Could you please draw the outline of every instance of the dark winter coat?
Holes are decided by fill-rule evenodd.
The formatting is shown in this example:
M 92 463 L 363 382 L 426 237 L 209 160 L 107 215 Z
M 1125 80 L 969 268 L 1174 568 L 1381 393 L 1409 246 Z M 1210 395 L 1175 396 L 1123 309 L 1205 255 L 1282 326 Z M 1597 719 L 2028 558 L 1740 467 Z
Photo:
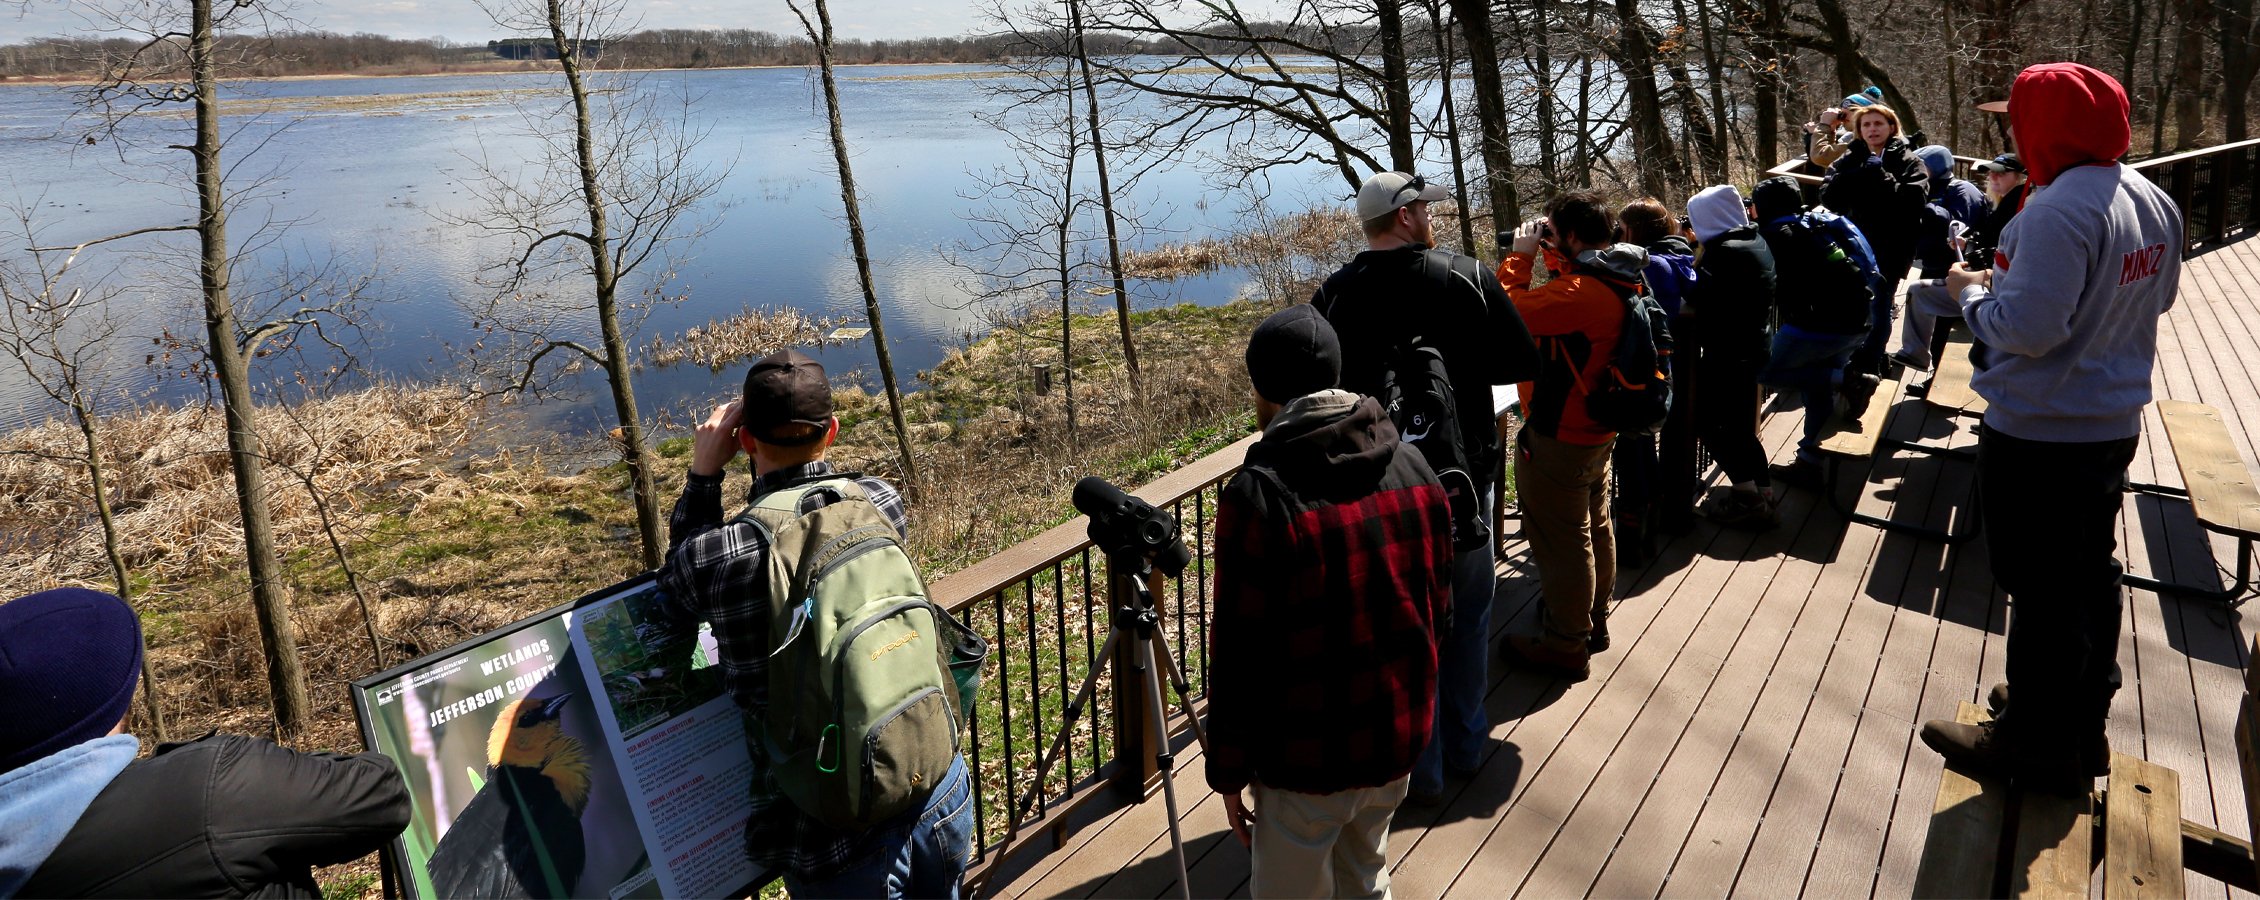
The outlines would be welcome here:
M 131 763 L 101 792 L 22 890 L 21 896 L 208 897 L 320 897 L 311 868 L 347 862 L 369 854 L 398 836 L 409 823 L 411 805 L 404 781 L 391 759 L 377 754 L 299 753 L 253 737 L 211 734 L 197 740 L 160 745 L 151 757 Z
M 1854 141 L 1845 157 L 1832 164 L 1822 191 L 1822 203 L 1832 212 L 1852 220 L 1866 238 L 1886 283 L 1895 283 L 1906 276 L 1915 256 L 1919 225 L 1930 194 L 1928 169 L 1911 151 L 1903 137 L 1891 137 L 1880 155 L 1869 152 L 1866 143 Z
M 1218 791 L 1236 791 L 1255 781 L 1273 788 L 1318 794 L 1386 784 L 1405 775 L 1428 742 L 1433 712 L 1439 631 L 1450 627 L 1452 603 L 1450 511 L 1444 491 L 1420 453 L 1402 442 L 1375 400 L 1343 391 L 1325 391 L 1289 402 L 1247 454 L 1246 467 L 1223 488 L 1216 512 L 1216 597 L 1210 633 L 1207 781 Z
M 1697 262 L 1699 275 L 1685 302 L 1681 323 L 1706 360 L 1761 363 L 1770 343 L 1769 328 L 1776 300 L 1776 277 L 1774 257 L 1754 225 L 1746 225 L 1722 233 L 1705 242 Z
M 1385 370 L 1398 348 L 1417 336 L 1425 338 L 1441 352 L 1458 406 L 1460 428 L 1479 488 L 1488 489 L 1496 479 L 1502 448 L 1494 422 L 1492 387 L 1534 379 L 1540 364 L 1532 335 L 1493 273 L 1463 258 L 1441 273 L 1433 263 L 1451 255 L 1414 244 L 1394 249 L 1362 251 L 1321 285 L 1310 301 L 1338 332 L 1342 354 L 1341 389 L 1369 396 L 1380 394 Z
M 2000 238 L 2009 223 L 2022 210 L 2029 190 L 2029 185 L 2018 185 L 2010 190 L 1991 210 L 1981 223 L 1968 234 L 1964 257 L 1973 268 L 1989 268 L 1995 263 L 1993 258 L 1999 244 Z

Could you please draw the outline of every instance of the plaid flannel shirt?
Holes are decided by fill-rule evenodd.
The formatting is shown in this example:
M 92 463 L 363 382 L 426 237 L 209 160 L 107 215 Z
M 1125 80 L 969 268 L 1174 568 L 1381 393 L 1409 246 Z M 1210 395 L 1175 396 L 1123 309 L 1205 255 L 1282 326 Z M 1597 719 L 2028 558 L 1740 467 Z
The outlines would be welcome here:
M 767 704 L 767 668 L 771 598 L 767 594 L 768 545 L 756 525 L 727 520 L 721 503 L 723 477 L 692 474 L 670 517 L 671 548 L 657 579 L 668 601 L 661 604 L 669 634 L 686 650 L 699 621 L 710 622 L 723 652 L 721 666 L 734 697 L 750 718 L 757 718 Z M 852 861 L 868 832 L 835 830 L 805 815 L 778 788 L 764 764 L 751 789 L 751 813 L 745 831 L 748 856 L 757 863 L 810 880 L 827 878 Z M 830 463 L 817 461 L 768 473 L 755 481 L 749 500 L 796 482 L 833 474 Z M 907 515 L 901 495 L 893 486 L 877 478 L 857 477 L 857 482 L 900 532 L 907 534 Z M 825 505 L 824 494 L 812 494 L 803 501 L 803 514 Z M 750 747 L 758 766 L 764 761 L 761 746 Z M 756 652 L 731 652 L 733 648 L 756 648 Z

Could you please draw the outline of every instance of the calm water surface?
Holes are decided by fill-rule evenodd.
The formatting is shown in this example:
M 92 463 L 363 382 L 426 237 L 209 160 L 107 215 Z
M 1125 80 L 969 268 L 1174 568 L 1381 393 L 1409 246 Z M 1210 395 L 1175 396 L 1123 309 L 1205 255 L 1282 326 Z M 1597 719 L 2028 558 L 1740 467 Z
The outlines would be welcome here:
M 387 378 L 438 379 L 457 370 L 451 350 L 471 344 L 469 307 L 488 293 L 473 279 L 507 247 L 448 219 L 479 212 L 464 184 L 478 173 L 470 159 L 525 160 L 533 144 L 506 93 L 550 86 L 550 75 L 288 81 L 243 86 L 240 91 L 269 99 L 453 93 L 463 96 L 358 109 L 271 112 L 230 122 L 231 188 L 251 192 L 231 223 L 239 291 L 273 285 L 277 266 L 332 263 L 342 271 L 376 271 L 365 361 Z M 863 307 L 845 237 L 819 87 L 806 69 L 653 72 L 638 89 L 691 98 L 691 119 L 710 130 L 699 150 L 705 162 L 732 167 L 710 209 L 716 224 L 685 256 L 675 287 L 690 299 L 654 310 L 635 340 L 639 345 L 754 305 L 780 305 L 861 322 Z M 903 80 L 892 76 L 976 71 L 976 67 L 855 67 L 841 70 L 842 102 L 874 258 L 873 270 L 898 371 L 906 376 L 931 366 L 980 322 L 964 308 L 974 286 L 943 252 L 971 233 L 965 220 L 982 174 L 1011 157 L 1004 136 L 975 117 L 993 104 L 984 78 Z M 191 138 L 184 118 L 145 118 L 128 123 L 122 141 L 82 146 L 71 93 L 60 88 L 0 87 L 0 200 L 34 202 L 45 244 L 69 244 L 133 228 L 192 220 L 188 154 L 161 148 Z M 158 252 L 188 244 L 160 236 L 88 251 L 84 265 L 136 285 L 117 302 L 130 325 L 105 369 L 121 392 L 175 401 L 201 389 L 145 361 L 150 336 L 169 328 L 201 337 L 192 259 Z M 1177 237 L 1218 230 L 1254 194 L 1279 211 L 1340 200 L 1340 181 L 1316 168 L 1277 171 L 1268 184 L 1222 187 L 1189 160 L 1151 173 L 1134 199 Z M 645 410 L 690 409 L 735 392 L 743 369 L 717 374 L 685 365 L 636 377 Z M 1226 302 L 1240 290 L 1246 275 L 1229 271 L 1196 278 L 1133 285 L 1137 305 Z M 37 419 L 50 412 L 20 371 L 0 371 L 0 428 Z M 592 425 L 607 416 L 584 376 L 579 393 L 547 401 L 540 415 L 573 425 Z M 828 366 L 876 382 L 873 348 L 867 339 L 821 352 Z M 254 380 L 286 380 L 291 371 L 270 361 Z

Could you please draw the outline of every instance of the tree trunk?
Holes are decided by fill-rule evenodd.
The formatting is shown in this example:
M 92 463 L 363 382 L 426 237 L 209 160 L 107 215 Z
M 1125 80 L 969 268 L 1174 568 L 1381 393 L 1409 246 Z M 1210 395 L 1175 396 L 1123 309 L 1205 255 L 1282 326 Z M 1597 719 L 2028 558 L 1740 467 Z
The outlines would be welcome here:
M 1126 369 L 1134 397 L 1142 404 L 1145 398 L 1130 321 L 1130 305 L 1121 255 L 1117 221 L 1100 115 L 1083 32 L 1080 0 L 1068 0 L 1075 47 L 1075 54 L 1079 64 L 1096 174 L 1099 181 L 1101 207 L 1107 235 L 1109 266 Z
M 1412 133 L 1412 107 L 1400 0 L 1377 0 L 1376 7 L 1384 81 L 1385 127 L 1393 171 L 1414 173 L 1418 164 Z
M 1591 51 L 1581 49 L 1579 53 L 1579 68 L 1575 127 L 1576 141 L 1573 154 L 1573 177 L 1575 186 L 1582 188 L 1591 186 L 1594 152 L 1591 113 L 1593 78 L 1593 59 Z M 1582 34 L 1595 35 L 1598 3 L 1586 3 Z
M 1941 2 L 1942 16 L 1942 43 L 1945 53 L 1949 126 L 1949 146 L 1959 153 L 1969 153 L 1962 142 L 1961 123 L 1961 108 L 1970 101 L 1963 95 L 1959 78 L 1959 47 L 1953 0 Z
M 2152 28 L 2151 51 L 2153 96 L 2158 99 L 2152 103 L 2151 151 L 2155 153 L 2163 150 L 2165 115 L 2168 105 L 2163 99 L 2171 96 L 2173 88 L 2164 63 L 2165 53 L 2164 37 L 2169 3 L 2161 1 L 2154 4 L 2157 12 L 2156 21 Z
M 1542 177 L 1547 184 L 1557 184 L 1561 179 L 1555 112 L 1556 88 L 1552 57 L 1553 30 L 1550 26 L 1550 0 L 1533 0 L 1532 11 L 1533 27 L 1523 31 L 1522 41 L 1535 48 L 1535 67 L 1538 131 L 1540 158 L 1538 165 Z M 1463 22 L 1467 21 L 1465 14 L 1455 10 L 1455 17 Z M 1514 14 L 1511 3 L 1507 10 L 1511 22 Z
M 2215 0 L 2180 0 L 2178 14 L 2180 20 L 2176 51 L 2175 91 L 2173 103 L 2175 118 L 2175 151 L 2185 151 L 2199 147 L 2205 128 L 2205 79 L 2206 35 L 2211 30 L 2216 12 Z
M 1857 44 L 1848 18 L 1837 0 L 1818 0 L 1814 6 L 1821 15 L 1827 36 L 1836 49 L 1830 56 L 1837 82 L 1838 97 L 1848 96 L 1862 90 L 1860 70 L 1855 55 Z
M 201 246 L 199 276 L 204 301 L 209 355 L 221 388 L 231 464 L 244 533 L 246 558 L 255 615 L 262 641 L 277 735 L 285 739 L 295 738 L 306 724 L 310 709 L 304 672 L 291 619 L 287 587 L 281 581 L 261 464 L 262 451 L 253 418 L 255 401 L 249 385 L 247 367 L 238 343 L 239 329 L 231 298 L 218 101 L 212 0 L 193 0 L 189 57 L 194 84 L 196 137 L 193 146 L 199 201 L 198 233 Z
M 619 323 L 617 297 L 618 279 L 608 231 L 606 201 L 599 184 L 601 162 L 594 147 L 587 90 L 581 75 L 578 39 L 566 35 L 562 0 L 547 0 L 547 15 L 553 43 L 571 96 L 575 117 L 575 150 L 588 228 L 595 296 L 604 351 L 603 364 L 619 425 L 622 455 L 628 466 L 640 540 L 642 565 L 646 570 L 660 568 L 666 547 L 651 461 L 642 430 L 632 382 L 632 364 Z
M 2225 142 L 2232 143 L 2248 139 L 2251 88 L 2260 69 L 2260 52 L 2255 52 L 2255 45 L 2260 43 L 2260 23 L 2256 23 L 2253 0 L 2223 0 L 2220 48 L 2222 63 L 2223 92 L 2221 99 L 2226 116 Z
M 1061 194 L 1060 218 L 1057 224 L 1057 273 L 1060 287 L 1061 339 L 1061 366 L 1065 393 L 1064 402 L 1069 444 L 1071 456 L 1079 449 L 1073 347 L 1073 280 L 1071 276 L 1070 244 L 1072 225 L 1078 205 L 1075 200 L 1074 177 L 1079 148 L 1075 109 L 1075 91 L 1070 88 L 1061 92 L 1067 104 L 1061 132 L 1067 139 Z M 1073 85 L 1074 71 L 1071 63 L 1063 67 L 1063 85 Z
M 1655 73 L 1655 48 L 1650 31 L 1638 17 L 1638 0 L 1614 0 L 1619 30 L 1615 55 L 1618 68 L 1625 78 L 1635 145 L 1632 163 L 1640 174 L 1642 190 L 1655 198 L 1669 198 L 1678 187 L 1686 183 L 1686 170 L 1673 145 L 1664 117 L 1661 96 Z
M 105 557 L 111 569 L 117 596 L 132 607 L 134 594 L 127 567 L 123 559 L 114 512 L 108 497 L 107 478 L 97 437 L 93 412 L 83 400 L 75 376 L 68 387 L 72 397 L 72 412 L 82 438 L 92 496 L 102 529 Z M 149 736 L 161 744 L 169 739 L 144 635 L 140 635 L 142 664 L 140 674 L 144 712 L 149 721 Z
M 1783 24 L 1782 0 L 1764 0 L 1762 8 L 1764 17 L 1756 31 L 1753 49 L 1759 69 L 1756 79 L 1756 113 L 1758 121 L 1760 169 L 1765 170 L 1785 160 L 1778 144 L 1782 127 L 1780 115 L 1781 86 L 1784 75 L 1783 45 L 1780 37 Z
M 816 44 L 821 79 L 829 120 L 829 133 L 839 177 L 843 204 L 853 252 L 877 356 L 895 430 L 905 484 L 915 494 L 919 481 L 908 439 L 901 398 L 871 274 L 869 254 L 860 214 L 831 60 L 833 30 L 826 0 L 814 0 L 821 31 L 810 36 Z
M 1495 39 L 1490 27 L 1489 3 L 1484 0 L 1450 0 L 1449 4 L 1467 51 L 1481 134 L 1480 153 L 1485 169 L 1487 191 L 1493 232 L 1519 222 L 1521 208 L 1513 178 L 1514 170 L 1502 74 Z
M 1717 34 L 1713 29 L 1711 0 L 1696 0 L 1700 32 L 1703 44 L 1704 68 L 1707 80 L 1713 118 L 1713 133 L 1722 143 L 1718 166 L 1711 174 L 1714 184 L 1729 181 L 1729 164 L 1723 143 L 1726 138 L 1733 134 L 1729 122 L 1729 106 L 1725 91 L 1725 77 Z M 1757 168 L 1771 167 L 1771 161 Z
M 1474 212 L 1467 189 L 1465 168 L 1454 101 L 1456 68 L 1449 30 L 1440 4 L 1435 0 L 1427 0 L 1432 22 L 1431 34 L 1438 60 L 1442 110 L 1452 167 L 1455 198 L 1460 210 L 1459 221 L 1463 253 L 1475 256 L 1476 246 L 1473 228 Z

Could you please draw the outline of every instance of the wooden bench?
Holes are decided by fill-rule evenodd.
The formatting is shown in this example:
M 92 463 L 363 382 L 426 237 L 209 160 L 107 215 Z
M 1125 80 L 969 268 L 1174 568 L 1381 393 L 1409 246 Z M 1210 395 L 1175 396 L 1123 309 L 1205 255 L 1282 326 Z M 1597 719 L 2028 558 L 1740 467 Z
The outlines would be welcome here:
M 1997 778 L 1944 768 L 1912 893 L 1916 897 L 2087 897 L 2094 867 L 2100 865 L 2105 898 L 2183 897 L 2183 871 L 2196 872 L 2247 892 L 2260 893 L 2260 868 L 2250 842 L 2180 817 L 2178 775 L 2173 770 L 2119 753 L 2112 753 L 2105 791 L 2084 799 L 2017 790 Z M 2260 669 L 2247 668 L 2235 731 L 2239 764 L 2244 785 L 2246 826 L 2259 834 L 2260 830 Z M 1989 717 L 1985 709 L 1964 701 L 1956 720 L 1976 724 Z M 2260 638 L 2256 638 L 2249 659 L 2260 660 Z
M 1846 462 L 1862 463 L 1860 483 L 1864 486 L 1880 451 L 1887 449 L 1906 450 L 1950 458 L 1975 459 L 1966 449 L 1942 447 L 1883 437 L 1892 409 L 1897 405 L 1901 392 L 1901 382 L 1889 379 L 1881 381 L 1864 414 L 1855 421 L 1836 416 L 1825 431 L 1819 448 L 1826 460 L 1826 476 L 1822 491 L 1832 509 L 1852 522 L 1955 546 L 1974 538 L 1982 526 L 1975 503 L 1969 504 L 1969 515 L 1964 518 L 1960 531 L 1949 532 L 1910 522 L 1897 521 L 1857 511 L 1856 503 L 1846 504 L 1837 485 Z
M 2239 542 L 2233 582 L 2219 589 L 2166 582 L 2153 578 L 2129 574 L 2123 577 L 2124 584 L 2156 592 L 2187 595 L 2237 605 L 2253 587 L 2251 568 L 2254 539 L 2260 539 L 2260 494 L 2219 412 L 2208 405 L 2162 398 L 2156 404 L 2185 487 L 2129 482 L 2132 491 L 2189 499 L 2198 522 L 2207 530 L 2234 537 Z
M 1957 339 L 1946 342 L 1940 354 L 1933 376 L 1925 393 L 1925 401 L 1933 405 L 1964 415 L 1982 417 L 1986 409 L 1986 401 L 1972 390 L 1971 381 L 1974 375 L 1974 367 L 1970 359 L 1972 344 L 1957 334 Z

